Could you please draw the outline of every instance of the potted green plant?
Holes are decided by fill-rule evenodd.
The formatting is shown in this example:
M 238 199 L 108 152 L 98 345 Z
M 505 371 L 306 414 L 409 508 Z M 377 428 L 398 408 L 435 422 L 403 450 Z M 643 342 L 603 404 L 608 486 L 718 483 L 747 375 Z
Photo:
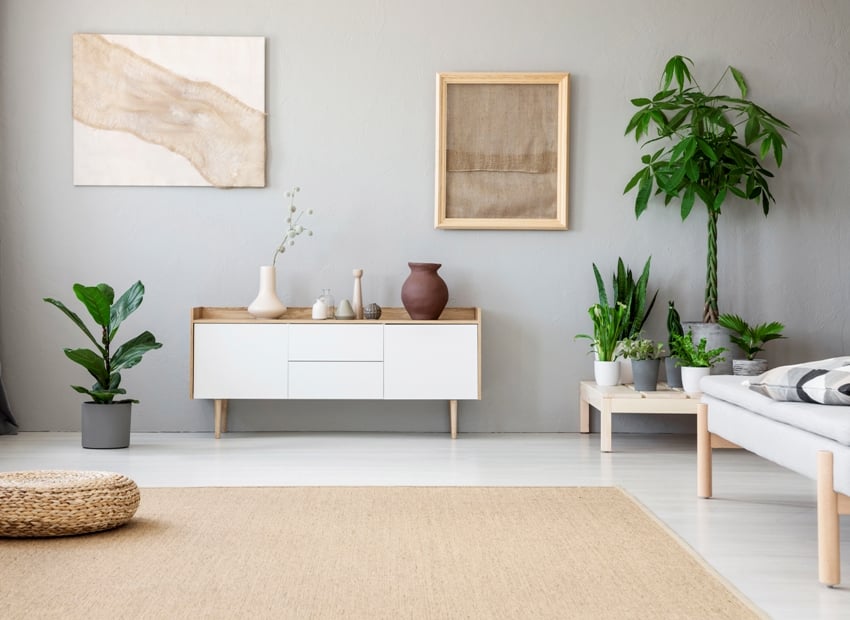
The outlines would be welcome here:
M 731 339 L 744 353 L 746 359 L 733 359 L 733 375 L 752 376 L 761 374 L 767 370 L 767 360 L 760 358 L 755 358 L 757 354 L 763 350 L 764 343 L 785 337 L 781 334 L 785 327 L 781 322 L 773 322 L 751 325 L 738 315 L 725 313 L 718 316 L 718 324 L 732 331 Z
M 683 389 L 687 392 L 700 392 L 699 382 L 703 376 L 710 374 L 711 367 L 718 362 L 724 360 L 722 353 L 726 350 L 721 347 L 707 350 L 707 340 L 703 337 L 694 345 L 692 330 L 685 335 L 674 335 L 672 339 L 673 354 L 678 358 L 682 373 L 682 379 Z
M 620 349 L 624 357 L 631 360 L 633 373 L 634 387 L 635 391 L 656 391 L 657 387 L 660 362 L 664 348 L 663 343 L 657 343 L 650 339 L 642 338 L 638 335 L 621 341 Z
M 668 303 L 667 324 L 668 338 L 668 355 L 665 359 L 665 369 L 667 385 L 672 388 L 682 388 L 681 369 L 678 363 L 678 359 L 674 354 L 674 347 L 673 342 L 674 336 L 680 336 L 684 335 L 683 329 L 679 314 L 675 307 L 674 301 L 670 300 Z
M 647 295 L 647 289 L 650 272 L 651 256 L 647 259 L 639 277 L 635 279 L 631 269 L 626 266 L 622 258 L 618 258 L 617 267 L 612 276 L 612 293 L 609 297 L 600 272 L 596 264 L 592 264 L 598 292 L 599 303 L 604 306 L 609 306 L 609 298 L 613 304 L 622 303 L 626 308 L 626 318 L 622 325 L 618 340 L 624 339 L 636 336 L 640 333 L 654 305 L 657 295 L 657 290 L 650 300 Z M 626 383 L 632 383 L 631 364 L 626 360 L 622 360 L 620 371 L 620 381 Z
M 575 337 L 591 340 L 591 350 L 597 355 L 594 364 L 594 375 L 596 383 L 601 386 L 616 385 L 619 381 L 619 364 L 617 360 L 617 348 L 620 341 L 620 334 L 627 315 L 627 307 L 621 303 L 617 303 L 613 306 L 595 304 L 588 309 L 593 325 L 593 335 L 579 334 Z
M 689 216 L 697 200 L 705 206 L 707 213 L 707 264 L 703 322 L 715 325 L 718 316 L 717 231 L 719 216 L 730 195 L 760 204 L 765 216 L 775 199 L 768 186 L 773 173 L 761 164 L 771 154 L 777 167 L 781 166 L 786 145 L 782 131 L 791 131 L 788 125 L 748 98 L 748 87 L 742 73 L 730 65 L 710 90 L 705 91 L 692 75 L 693 61 L 678 54 L 667 62 L 662 73 L 660 90 L 652 96 L 632 99 L 632 104 L 639 109 L 628 122 L 625 133 L 652 150 L 641 157 L 642 166 L 625 185 L 624 194 L 636 189 L 634 208 L 637 218 L 645 211 L 652 195 L 662 195 L 664 206 L 678 200 L 683 221 Z M 740 97 L 716 92 L 728 75 L 737 85 Z M 720 343 L 728 343 L 728 333 L 710 327 L 704 332 Z
M 131 406 L 139 401 L 132 399 L 115 400 L 117 396 L 126 394 L 126 390 L 120 387 L 122 378 L 120 372 L 138 364 L 145 353 L 162 346 L 148 330 L 143 332 L 113 350 L 114 339 L 122 322 L 141 305 L 144 295 L 144 285 L 138 280 L 115 301 L 113 288 L 102 283 L 92 287 L 74 283 L 73 290 L 76 297 L 86 308 L 94 322 L 100 329 L 100 339 L 96 338 L 78 315 L 56 299 L 44 297 L 44 301 L 58 308 L 73 322 L 94 345 L 95 350 L 84 348 L 65 348 L 64 353 L 69 359 L 82 366 L 96 380 L 91 388 L 72 385 L 72 389 L 79 393 L 88 395 L 91 400 L 82 404 L 82 447 L 87 448 L 123 448 L 129 446 Z

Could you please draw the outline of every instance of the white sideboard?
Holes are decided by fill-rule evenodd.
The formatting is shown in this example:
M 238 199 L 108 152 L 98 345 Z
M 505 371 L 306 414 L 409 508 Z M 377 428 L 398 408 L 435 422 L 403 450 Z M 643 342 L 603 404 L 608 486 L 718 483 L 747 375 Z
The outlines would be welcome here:
M 244 308 L 196 307 L 191 312 L 190 398 L 215 400 L 215 438 L 226 430 L 228 399 L 393 399 L 446 400 L 449 404 L 451 437 L 457 437 L 457 401 L 481 399 L 481 310 L 477 308 L 446 308 L 438 320 L 428 321 L 411 320 L 403 308 L 385 308 L 380 320 L 312 320 L 310 308 L 290 308 L 282 319 L 253 319 Z

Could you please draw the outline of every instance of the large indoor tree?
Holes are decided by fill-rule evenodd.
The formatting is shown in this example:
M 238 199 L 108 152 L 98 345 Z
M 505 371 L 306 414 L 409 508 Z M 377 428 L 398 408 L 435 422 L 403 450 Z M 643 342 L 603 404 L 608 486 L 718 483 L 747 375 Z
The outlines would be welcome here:
M 677 54 L 667 62 L 661 77 L 661 90 L 649 98 L 632 99 L 632 104 L 639 108 L 627 125 L 626 135 L 633 133 L 642 148 L 659 148 L 642 156 L 643 167 L 632 177 L 624 189 L 624 194 L 637 188 L 634 209 L 637 218 L 645 211 L 652 196 L 662 194 L 665 207 L 676 199 L 680 204 L 681 219 L 686 220 L 698 198 L 706 207 L 708 216 L 708 238 L 707 267 L 703 321 L 715 323 L 718 316 L 717 265 L 717 226 L 722 207 L 730 194 L 760 204 L 766 216 L 774 199 L 767 182 L 774 175 L 760 163 L 772 155 L 778 168 L 782 164 L 785 141 L 781 132 L 790 130 L 788 125 L 747 98 L 748 89 L 742 72 L 729 65 L 713 88 L 705 92 L 692 74 L 693 61 Z M 714 93 L 730 75 L 740 91 L 740 98 Z

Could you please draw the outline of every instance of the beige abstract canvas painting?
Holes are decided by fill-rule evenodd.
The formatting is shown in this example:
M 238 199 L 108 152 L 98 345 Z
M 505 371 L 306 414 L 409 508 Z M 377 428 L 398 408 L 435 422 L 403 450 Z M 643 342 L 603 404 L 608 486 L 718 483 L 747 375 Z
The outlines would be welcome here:
M 74 34 L 73 39 L 73 79 L 74 185 L 265 187 L 265 37 L 177 36 Z

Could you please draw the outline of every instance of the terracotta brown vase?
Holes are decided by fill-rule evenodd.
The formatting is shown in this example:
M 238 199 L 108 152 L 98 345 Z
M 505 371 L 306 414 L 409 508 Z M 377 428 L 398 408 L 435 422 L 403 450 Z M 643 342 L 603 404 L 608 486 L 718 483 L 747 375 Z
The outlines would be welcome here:
M 421 263 L 409 262 L 410 274 L 402 286 L 401 297 L 404 307 L 412 319 L 419 320 L 437 320 L 448 302 L 449 293 L 447 285 L 437 272 L 441 265 L 437 263 Z

